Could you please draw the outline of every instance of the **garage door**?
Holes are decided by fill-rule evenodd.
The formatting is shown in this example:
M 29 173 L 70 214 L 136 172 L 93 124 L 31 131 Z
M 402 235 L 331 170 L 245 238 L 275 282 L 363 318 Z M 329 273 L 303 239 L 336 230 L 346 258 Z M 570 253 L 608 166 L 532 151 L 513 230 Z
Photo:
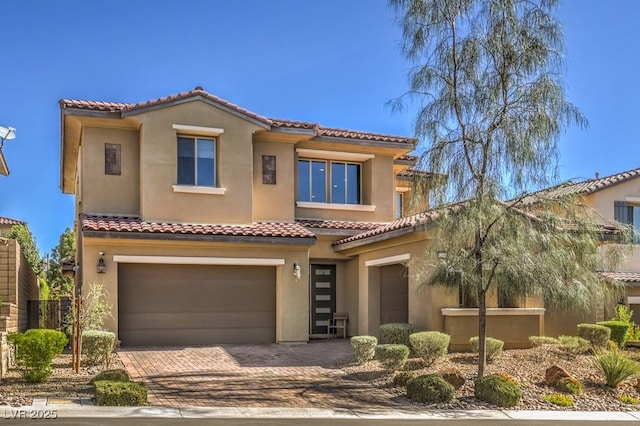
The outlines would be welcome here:
M 202 345 L 220 343 L 275 343 L 275 267 L 234 266 L 120 264 L 118 275 L 118 310 L 119 338 L 124 346 Z

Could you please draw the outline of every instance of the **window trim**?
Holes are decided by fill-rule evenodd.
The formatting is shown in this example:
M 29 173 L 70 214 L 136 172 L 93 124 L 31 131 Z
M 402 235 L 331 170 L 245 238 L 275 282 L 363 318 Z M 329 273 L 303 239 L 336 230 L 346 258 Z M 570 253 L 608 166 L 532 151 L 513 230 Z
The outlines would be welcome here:
M 296 207 L 302 208 L 317 209 L 341 210 L 354 211 L 358 211 L 371 212 L 375 211 L 376 207 L 375 205 L 351 204 L 344 204 L 324 203 L 314 202 L 296 201 Z
M 224 129 L 222 128 L 205 127 L 199 126 L 177 124 L 173 124 L 172 127 L 173 129 L 178 131 L 177 136 L 181 134 L 192 136 L 210 136 L 217 137 L 224 133 Z
M 335 151 L 317 150 L 313 149 L 297 148 L 296 152 L 298 155 L 299 159 L 312 159 L 329 160 L 348 161 L 362 163 L 368 160 L 375 158 L 375 155 L 371 154 Z
M 173 192 L 180 193 L 210 194 L 213 195 L 224 195 L 227 189 L 220 187 L 201 186 L 193 185 L 195 186 L 189 185 L 172 185 Z

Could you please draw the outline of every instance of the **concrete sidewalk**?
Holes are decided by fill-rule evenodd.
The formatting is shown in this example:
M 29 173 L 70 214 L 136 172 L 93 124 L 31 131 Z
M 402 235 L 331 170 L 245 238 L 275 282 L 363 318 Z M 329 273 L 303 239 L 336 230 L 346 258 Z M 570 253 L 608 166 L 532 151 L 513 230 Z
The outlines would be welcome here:
M 88 400 L 68 400 L 36 398 L 32 406 L 16 407 L 0 406 L 4 424 L 19 424 L 26 419 L 45 419 L 54 424 L 117 424 L 121 425 L 170 424 L 177 422 L 181 424 L 298 424 L 365 424 L 388 425 L 420 424 L 429 425 L 464 425 L 505 423 L 528 426 L 545 425 L 588 425 L 640 424 L 640 411 L 630 412 L 529 411 L 503 410 L 452 411 L 438 410 L 410 411 L 398 409 L 375 410 L 371 409 L 291 408 L 255 407 L 192 407 L 188 408 L 151 406 L 135 407 L 96 407 Z

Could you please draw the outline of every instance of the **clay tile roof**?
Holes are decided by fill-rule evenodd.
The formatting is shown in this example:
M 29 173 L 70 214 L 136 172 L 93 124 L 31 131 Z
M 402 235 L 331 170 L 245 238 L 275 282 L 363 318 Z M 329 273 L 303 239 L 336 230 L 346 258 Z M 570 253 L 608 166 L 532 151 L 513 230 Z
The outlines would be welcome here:
M 307 238 L 315 238 L 315 235 L 302 226 L 296 223 L 255 223 L 251 225 L 186 224 L 161 222 L 147 222 L 138 217 L 110 216 L 98 216 L 84 214 L 80 215 L 82 231 L 116 232 L 123 233 L 149 233 L 183 235 L 196 235 L 254 237 Z
M 591 179 L 579 182 L 569 181 L 553 187 L 547 188 L 532 194 L 532 200 L 524 200 L 527 201 L 535 201 L 535 196 L 538 195 L 546 197 L 558 197 L 576 194 L 588 195 L 640 176 L 640 168 L 639 168 L 600 178 Z
M 26 225 L 26 222 L 13 219 L 5 217 L 0 217 L 0 225 Z
M 363 233 L 348 237 L 335 242 L 332 246 L 336 247 L 348 243 L 380 235 L 403 230 L 411 231 L 420 226 L 431 223 L 436 219 L 437 215 L 436 210 L 430 210 L 428 211 L 408 216 L 378 227 Z
M 355 131 L 344 129 L 328 128 L 320 127 L 318 130 L 318 135 L 320 136 L 340 138 L 365 140 L 381 142 L 415 144 L 416 140 L 413 138 L 375 133 L 367 132 Z
M 640 282 L 640 272 L 600 272 L 600 276 L 601 275 L 608 279 L 613 280 L 624 282 Z
M 112 112 L 130 112 L 186 99 L 193 97 L 201 97 L 241 114 L 261 122 L 267 125 L 271 126 L 271 120 L 262 116 L 240 107 L 223 99 L 208 93 L 198 86 L 194 90 L 183 92 L 169 96 L 141 102 L 133 104 L 129 103 L 78 100 L 64 99 L 60 100 L 60 104 L 61 108 L 70 108 Z
M 306 228 L 317 229 L 347 230 L 359 230 L 364 231 L 379 228 L 384 223 L 361 222 L 330 220 L 312 220 L 300 219 L 295 221 Z
M 408 162 L 413 163 L 415 164 L 419 159 L 419 157 L 418 156 L 408 155 L 403 155 L 399 157 L 394 161 L 403 162 Z
M 322 127 L 318 123 L 277 119 L 272 119 L 272 128 L 284 128 L 308 130 L 312 130 L 316 132 L 317 136 L 332 137 L 337 138 L 365 140 L 379 142 L 415 144 L 416 140 L 412 138 L 375 133 L 342 129 Z

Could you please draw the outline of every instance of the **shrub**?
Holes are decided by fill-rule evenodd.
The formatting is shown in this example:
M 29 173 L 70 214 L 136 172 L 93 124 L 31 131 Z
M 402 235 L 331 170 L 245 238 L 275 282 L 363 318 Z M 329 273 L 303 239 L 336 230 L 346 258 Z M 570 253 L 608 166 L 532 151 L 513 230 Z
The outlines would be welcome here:
M 94 382 L 95 392 L 95 403 L 99 406 L 141 406 L 146 404 L 147 400 L 147 392 L 146 385 L 142 382 L 101 381 Z
M 615 316 L 610 321 L 621 321 L 627 323 L 633 323 L 633 311 L 626 305 L 621 304 L 617 304 L 615 308 Z
M 582 324 L 578 324 L 577 329 L 577 336 L 589 341 L 592 346 L 596 348 L 606 348 L 611 335 L 611 331 L 609 328 L 602 325 L 594 324 L 588 324 L 584 323 Z
M 522 398 L 522 393 L 518 385 L 498 375 L 488 375 L 475 380 L 474 387 L 474 394 L 479 400 L 493 404 L 502 407 L 512 407 L 518 404 Z
M 628 378 L 640 373 L 640 364 L 629 358 L 619 351 L 606 351 L 602 353 L 596 354 L 595 363 L 595 368 L 604 375 L 605 381 L 608 386 L 615 388 L 623 381 Z
M 112 359 L 112 356 L 115 345 L 115 333 L 106 331 L 91 330 L 82 332 L 82 355 L 85 361 L 89 365 L 94 365 L 103 364 L 108 368 Z
M 407 385 L 408 381 L 416 377 L 414 373 L 410 372 L 402 371 L 403 372 L 399 372 L 394 376 L 393 381 L 394 386 L 399 386 L 404 387 Z
M 555 387 L 562 392 L 568 393 L 574 395 L 582 395 L 584 390 L 582 382 L 578 379 L 574 377 L 570 376 L 571 377 L 566 377 L 559 379 Z
M 381 335 L 385 343 L 390 344 L 401 344 L 406 346 L 410 346 L 409 337 L 410 335 L 419 331 L 418 327 L 412 324 L 402 323 L 387 323 L 380 326 Z
M 409 353 L 409 349 L 407 346 L 398 344 L 383 344 L 377 346 L 375 349 L 375 356 L 387 370 L 395 371 L 403 368 L 408 358 Z
M 432 404 L 430 403 L 448 402 L 453 399 L 455 392 L 454 387 L 440 376 L 435 374 L 424 375 L 419 376 L 407 382 L 407 396 L 413 401 L 418 402 Z
M 447 354 L 450 340 L 450 335 L 436 331 L 426 331 L 411 334 L 409 337 L 409 341 L 417 356 L 423 359 L 423 361 L 430 365 L 438 358 Z
M 619 401 L 625 404 L 633 405 L 637 405 L 640 404 L 640 401 L 637 399 L 631 396 L 627 395 L 619 395 L 618 398 Z
M 495 339 L 490 337 L 486 337 L 486 358 L 487 362 L 490 362 L 502 353 L 504 342 L 498 339 Z M 470 345 L 473 352 L 478 353 L 479 349 L 479 339 L 476 335 L 469 340 Z
M 552 337 L 544 336 L 530 336 L 529 339 L 530 343 L 535 347 L 539 347 L 545 345 L 550 345 L 557 344 L 559 343 L 558 339 Z
M 596 324 L 610 328 L 610 339 L 616 343 L 620 348 L 624 347 L 627 339 L 627 335 L 631 324 L 627 322 L 617 321 L 603 321 Z
M 60 331 L 48 329 L 31 329 L 23 333 L 13 333 L 9 335 L 9 339 L 16 347 L 16 362 L 21 372 L 22 377 L 27 381 L 37 383 L 45 381 L 52 373 L 51 364 L 54 357 L 61 354 L 68 341 L 66 336 Z
M 122 369 L 116 369 L 114 370 L 106 370 L 99 373 L 91 380 L 92 384 L 98 381 L 112 381 L 129 382 L 130 378 L 126 370 Z
M 545 401 L 554 405 L 568 407 L 575 405 L 573 399 L 569 396 L 561 394 L 552 394 L 550 395 L 545 395 L 544 398 Z
M 375 349 L 378 342 L 377 338 L 373 336 L 364 335 L 362 336 L 353 336 L 351 339 L 351 345 L 354 350 L 354 352 L 357 363 L 362 364 L 374 358 L 375 354 Z
M 562 348 L 573 355 L 582 354 L 590 350 L 590 344 L 588 340 L 575 336 L 559 336 L 558 340 L 562 346 Z

